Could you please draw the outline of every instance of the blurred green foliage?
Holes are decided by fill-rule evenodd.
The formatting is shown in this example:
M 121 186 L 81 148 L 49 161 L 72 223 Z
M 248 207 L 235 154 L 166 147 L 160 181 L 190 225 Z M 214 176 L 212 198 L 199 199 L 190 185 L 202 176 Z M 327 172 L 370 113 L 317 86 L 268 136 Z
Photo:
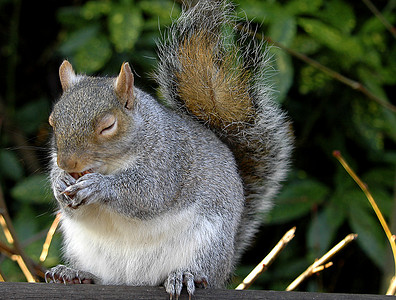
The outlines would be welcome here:
M 274 67 L 278 72 L 270 78 L 282 106 L 287 110 L 292 121 L 296 140 L 292 171 L 271 213 L 265 217 L 265 224 L 253 247 L 244 257 L 233 284 L 241 280 L 268 252 L 290 227 L 297 226 L 297 236 L 267 272 L 260 277 L 253 287 L 282 290 L 310 264 L 350 232 L 359 234 L 358 240 L 334 258 L 334 266 L 306 282 L 300 289 L 314 291 L 368 293 L 381 293 L 393 271 L 389 248 L 383 232 L 364 195 L 331 155 L 334 149 L 340 150 L 369 187 L 388 221 L 394 226 L 396 219 L 394 209 L 396 149 L 396 114 L 302 60 L 297 59 L 274 45 L 270 50 Z M 1 0 L 0 5 L 0 63 L 1 67 L 0 94 L 0 183 L 18 235 L 28 254 L 37 261 L 45 233 L 51 223 L 56 205 L 52 199 L 47 177 L 49 127 L 46 122 L 53 100 L 61 93 L 56 71 L 63 58 L 69 59 L 77 71 L 89 74 L 116 74 L 123 61 L 129 61 L 138 77 L 138 84 L 155 95 L 157 86 L 149 76 L 156 64 L 156 41 L 164 29 L 180 13 L 180 3 L 169 0 L 135 1 L 130 0 L 44 1 L 47 10 L 38 7 L 34 1 Z M 242 20 L 249 19 L 253 28 L 259 25 L 257 38 L 266 37 L 306 56 L 335 71 L 364 85 L 377 97 L 395 105 L 396 63 L 396 41 L 376 16 L 361 1 L 325 0 L 238 0 L 236 9 Z M 18 281 L 24 280 L 16 264 L 0 255 L 0 270 L 7 280 Z M 396 0 L 383 0 L 374 3 L 391 25 L 396 22 Z M 60 239 L 57 235 L 45 266 L 55 265 L 59 260 Z

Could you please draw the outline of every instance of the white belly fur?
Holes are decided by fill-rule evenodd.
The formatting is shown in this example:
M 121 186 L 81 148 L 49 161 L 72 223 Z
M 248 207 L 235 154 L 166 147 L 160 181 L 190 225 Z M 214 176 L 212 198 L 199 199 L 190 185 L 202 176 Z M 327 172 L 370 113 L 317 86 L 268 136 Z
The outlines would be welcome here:
M 205 218 L 198 220 L 197 213 L 193 207 L 178 213 L 170 213 L 154 219 L 146 221 L 123 217 L 93 204 L 78 209 L 78 218 L 62 217 L 62 228 L 65 238 L 65 256 L 70 259 L 76 268 L 90 272 L 102 279 L 104 284 L 153 285 L 159 285 L 166 279 L 168 274 L 178 269 L 185 270 L 194 265 L 197 254 L 211 245 L 211 240 L 217 235 L 216 231 L 220 228 L 219 224 L 212 223 Z

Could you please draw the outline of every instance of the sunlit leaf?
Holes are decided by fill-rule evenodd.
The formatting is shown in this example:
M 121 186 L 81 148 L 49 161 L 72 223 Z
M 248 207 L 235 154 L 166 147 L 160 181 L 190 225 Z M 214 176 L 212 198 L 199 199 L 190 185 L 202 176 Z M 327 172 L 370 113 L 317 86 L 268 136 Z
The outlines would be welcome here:
M 82 15 L 85 19 L 90 20 L 94 19 L 107 14 L 111 11 L 112 7 L 112 3 L 109 1 L 88 1 L 84 6 L 82 10 Z
M 319 10 L 323 2 L 323 0 L 292 0 L 286 2 L 285 9 L 291 14 L 298 14 L 315 13 Z
M 73 61 L 74 65 L 77 70 L 84 70 L 87 74 L 97 71 L 103 67 L 107 63 L 110 58 L 112 53 L 109 41 L 104 35 L 99 35 L 88 39 L 84 45 L 76 51 Z
M 337 52 L 345 54 L 351 62 L 356 61 L 362 58 L 364 52 L 362 46 L 358 40 L 354 37 L 343 33 L 338 29 L 330 26 L 324 23 L 319 20 L 307 18 L 299 18 L 298 23 L 307 33 L 320 42 L 324 45 Z
M 117 51 L 121 52 L 131 50 L 134 46 L 138 39 L 140 35 L 143 24 L 143 21 L 140 9 L 136 7 L 128 7 L 121 6 L 112 10 L 109 16 L 108 25 L 111 40 L 114 44 Z

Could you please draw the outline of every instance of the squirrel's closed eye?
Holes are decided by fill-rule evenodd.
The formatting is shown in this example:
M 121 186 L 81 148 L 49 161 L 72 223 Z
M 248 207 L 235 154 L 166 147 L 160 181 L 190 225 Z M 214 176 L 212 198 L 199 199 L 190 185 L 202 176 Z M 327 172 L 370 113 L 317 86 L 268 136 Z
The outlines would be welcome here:
M 103 136 L 109 136 L 114 135 L 117 129 L 117 119 L 112 115 L 104 117 L 98 126 L 99 128 L 99 134 Z

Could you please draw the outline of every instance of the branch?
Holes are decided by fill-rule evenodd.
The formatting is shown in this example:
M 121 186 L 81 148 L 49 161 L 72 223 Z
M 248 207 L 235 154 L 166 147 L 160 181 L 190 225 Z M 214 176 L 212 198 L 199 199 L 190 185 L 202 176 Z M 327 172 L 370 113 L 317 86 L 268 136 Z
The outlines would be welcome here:
M 323 268 L 319 268 L 324 264 L 323 269 L 329 266 L 329 265 L 325 263 L 338 252 L 348 244 L 352 241 L 356 239 L 357 235 L 358 234 L 350 234 L 347 236 L 340 242 L 335 246 L 332 249 L 319 259 L 317 260 L 310 266 L 298 277 L 286 288 L 286 291 L 291 291 L 293 290 L 306 279 L 318 271 L 322 269 Z
M 13 226 L 10 218 L 8 212 L 1 187 L 0 185 L 0 213 L 4 219 L 4 224 L 8 232 L 8 238 L 11 238 L 12 245 L 13 245 L 17 256 L 16 256 L 12 258 L 19 263 L 21 268 L 26 276 L 28 281 L 36 281 L 34 274 L 36 274 L 30 259 L 24 252 L 17 238 L 16 237 L 16 233 Z M 16 257 L 20 255 L 20 259 Z
M 11 259 L 18 262 L 17 257 L 20 256 L 16 251 L 15 249 L 11 248 L 0 241 L 0 253 L 1 253 L 5 255 Z M 35 274 L 41 277 L 42 278 L 44 278 L 45 272 L 45 271 L 41 266 L 30 260 L 30 258 L 28 258 L 35 271 Z M 1 272 L 0 275 L 2 275 Z M 4 280 L 4 275 L 3 278 Z M 1 278 L 0 280 L 1 282 Z
M 381 13 L 374 5 L 370 0 L 362 0 L 371 11 L 380 21 L 392 35 L 396 40 L 396 31 L 395 27 L 393 27 Z
M 241 290 L 249 288 L 252 283 L 257 279 L 260 274 L 264 272 L 286 246 L 294 237 L 296 227 L 294 227 L 288 231 L 266 257 L 254 268 L 242 282 L 242 283 L 238 285 L 235 289 L 237 290 Z

